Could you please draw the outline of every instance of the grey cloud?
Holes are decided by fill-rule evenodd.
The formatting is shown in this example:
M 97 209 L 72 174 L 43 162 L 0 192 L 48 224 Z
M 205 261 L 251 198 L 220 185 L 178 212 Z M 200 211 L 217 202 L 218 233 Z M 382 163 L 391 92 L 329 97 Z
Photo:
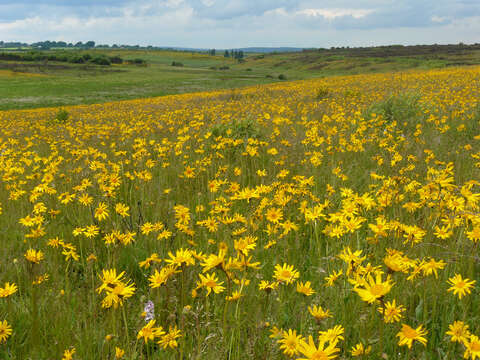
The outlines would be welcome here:
M 480 0 L 338 0 L 334 1 L 320 0 L 139 0 L 75 0 L 71 1 L 39 0 L 18 0 L 14 2 L 0 0 L 0 40 L 22 40 L 28 42 L 49 39 L 83 40 L 90 38 L 103 43 L 136 43 L 157 45 L 219 47 L 236 47 L 253 45 L 266 46 L 298 46 L 353 45 L 362 43 L 369 44 L 380 41 L 384 43 L 418 43 L 432 38 L 438 43 L 455 39 L 467 42 L 471 39 L 478 39 L 480 25 L 475 25 L 474 16 L 480 17 Z M 322 16 L 326 10 L 336 12 L 338 16 Z M 317 16 L 309 16 L 309 9 L 317 9 Z M 354 15 L 357 10 L 364 16 Z M 416 33 L 424 35 L 417 38 Z M 391 41 L 384 35 L 389 34 Z
M 225 20 L 246 16 L 259 16 L 267 11 L 279 8 L 292 9 L 299 7 L 299 1 L 295 0 L 262 0 L 252 1 L 230 0 L 191 0 L 186 2 L 194 9 L 196 15 L 203 18 Z

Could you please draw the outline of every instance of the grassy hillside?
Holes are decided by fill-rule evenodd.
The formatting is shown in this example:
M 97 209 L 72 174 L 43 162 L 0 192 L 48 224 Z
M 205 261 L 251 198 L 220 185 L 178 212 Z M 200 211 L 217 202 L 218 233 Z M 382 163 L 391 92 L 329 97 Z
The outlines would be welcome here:
M 426 360 L 478 359 L 480 348 L 480 130 L 480 66 L 426 71 L 332 77 L 208 92 L 79 106 L 0 112 L 0 359 L 191 360 L 256 360 L 345 359 Z M 193 58 L 188 71 L 196 71 Z
M 74 53 L 80 56 L 87 53 L 93 57 L 101 55 L 118 56 L 125 60 L 144 59 L 147 63 L 146 67 L 126 64 L 106 66 L 49 61 L 10 61 L 0 60 L 0 110 L 96 103 L 117 100 L 152 97 L 173 94 L 239 87 L 280 81 L 279 76 L 283 75 L 282 79 L 297 80 L 336 75 L 344 75 L 438 68 L 452 66 L 480 64 L 480 50 L 475 47 L 434 47 L 398 47 L 351 49 L 314 50 L 291 53 L 249 54 L 243 63 L 219 55 L 211 56 L 205 54 L 174 51 L 148 50 L 109 50 L 97 49 L 85 51 L 68 50 L 64 52 Z M 174 61 L 184 66 L 171 66 Z

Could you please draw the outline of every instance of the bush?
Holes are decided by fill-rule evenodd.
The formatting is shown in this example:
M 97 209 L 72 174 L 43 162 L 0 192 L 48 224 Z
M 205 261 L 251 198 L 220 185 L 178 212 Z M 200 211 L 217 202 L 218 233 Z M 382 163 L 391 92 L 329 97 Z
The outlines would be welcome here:
M 330 93 L 329 89 L 325 87 L 321 87 L 323 88 L 319 88 L 316 93 L 316 99 L 319 100 L 323 99 L 328 97 Z
M 105 65 L 103 66 L 111 65 L 111 63 L 109 59 L 105 57 L 101 56 L 98 56 L 94 58 L 89 62 L 99 65 Z
M 123 59 L 121 57 L 117 56 L 113 56 L 109 58 L 112 64 L 121 64 L 123 63 Z
M 173 61 L 171 65 L 172 66 L 178 67 L 182 67 L 184 66 L 183 63 L 175 61 Z
M 69 61 L 70 63 L 83 64 L 85 61 L 83 57 L 79 56 L 72 56 L 74 57 L 70 57 Z
M 286 75 L 282 74 L 281 73 L 278 77 L 279 80 L 287 80 L 287 79 Z
M 406 121 L 418 118 L 419 116 L 423 116 L 423 109 L 419 101 L 421 97 L 417 94 L 405 93 L 401 94 L 393 95 L 381 102 L 372 105 L 367 111 L 367 116 L 372 113 L 381 114 L 383 118 L 389 122 L 394 121 Z
M 55 117 L 55 122 L 59 124 L 65 124 L 67 121 L 70 115 L 68 111 L 64 109 L 59 109 Z
M 228 66 L 222 66 L 218 68 L 220 69 L 218 70 L 228 70 L 231 68 Z
M 220 136 L 227 136 L 236 139 L 245 139 L 252 138 L 259 139 L 264 138 L 264 134 L 258 124 L 254 120 L 248 119 L 243 120 L 235 120 L 228 124 L 220 124 L 212 126 L 212 134 L 214 138 Z

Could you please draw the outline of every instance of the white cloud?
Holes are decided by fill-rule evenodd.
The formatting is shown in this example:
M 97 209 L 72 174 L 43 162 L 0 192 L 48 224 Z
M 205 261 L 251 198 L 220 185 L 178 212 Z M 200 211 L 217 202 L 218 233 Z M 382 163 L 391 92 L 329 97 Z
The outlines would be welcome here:
M 447 17 L 437 16 L 435 15 L 431 17 L 431 21 L 435 23 L 443 23 L 447 21 L 448 19 Z
M 375 10 L 369 9 L 343 9 L 339 8 L 327 9 L 318 9 L 308 8 L 310 9 L 305 9 L 297 11 L 296 14 L 309 16 L 312 17 L 317 17 L 321 16 L 327 19 L 334 19 L 338 17 L 350 16 L 356 19 L 362 18 L 369 14 Z
M 404 0 L 400 1 L 372 0 L 335 0 L 335 7 L 330 7 L 332 1 L 322 0 L 97 0 L 19 0 L 15 2 L 0 0 L 0 40 L 33 42 L 43 40 L 62 40 L 71 42 L 93 40 L 99 43 L 113 43 L 167 46 L 202 47 L 283 46 L 315 47 L 426 43 L 477 42 L 480 37 L 480 0 Z

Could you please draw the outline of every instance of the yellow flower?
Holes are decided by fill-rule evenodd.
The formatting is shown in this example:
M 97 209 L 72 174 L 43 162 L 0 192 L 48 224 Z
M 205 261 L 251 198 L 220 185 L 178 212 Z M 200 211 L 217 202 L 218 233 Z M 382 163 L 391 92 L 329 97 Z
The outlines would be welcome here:
M 201 274 L 199 274 L 201 281 L 197 283 L 197 288 L 204 287 L 207 289 L 207 297 L 211 292 L 212 291 L 217 294 L 221 292 L 226 288 L 222 286 L 223 282 L 219 282 L 217 277 L 216 277 L 215 273 L 211 273 L 213 274 L 208 274 L 205 276 Z
M 195 259 L 191 251 L 187 249 L 185 251 L 182 247 L 181 249 L 177 250 L 175 255 L 173 255 L 171 251 L 168 254 L 170 258 L 171 259 L 165 259 L 165 262 L 169 264 L 180 266 L 183 264 L 187 265 L 187 266 L 196 264 L 195 263 Z
M 300 276 L 298 272 L 294 269 L 293 265 L 289 265 L 285 263 L 281 267 L 278 263 L 275 267 L 274 278 L 279 282 L 285 283 L 288 284 L 292 283 Z
M 447 282 L 452 285 L 447 291 L 453 291 L 454 295 L 458 295 L 460 299 L 467 294 L 471 294 L 471 289 L 475 283 L 477 281 L 473 280 L 471 281 L 467 278 L 463 279 L 461 275 L 459 274 L 455 274 L 455 276 L 449 279 Z
M 470 231 L 467 231 L 466 234 L 468 239 L 475 243 L 478 243 L 476 242 L 480 241 L 480 226 L 476 225 L 478 226 L 472 227 L 474 228 Z
M 323 341 L 328 342 L 335 345 L 335 344 L 339 342 L 337 341 L 344 340 L 344 329 L 341 325 L 337 325 L 325 331 L 319 331 L 319 337 L 320 341 Z
M 8 337 L 12 334 L 12 329 L 5 319 L 4 321 L 0 321 L 0 343 L 2 343 L 6 341 Z
M 134 294 L 136 289 L 134 284 L 119 282 L 113 289 L 109 288 L 106 288 L 107 296 L 103 299 L 102 304 L 102 308 L 109 308 L 113 305 L 117 309 L 118 305 L 123 306 L 123 300 L 130 297 Z
M 324 311 L 321 306 L 313 305 L 313 307 L 308 307 L 308 309 L 311 315 L 318 321 L 322 320 L 326 318 L 332 317 L 332 315 L 329 310 L 330 309 L 327 309 Z
M 289 329 L 288 331 L 283 331 L 281 339 L 276 341 L 281 344 L 280 349 L 282 349 L 284 354 L 288 355 L 288 356 L 292 357 L 298 354 L 301 341 L 304 341 L 304 339 L 301 335 L 297 335 L 296 330 Z
M 445 333 L 451 337 L 450 341 L 453 342 L 459 342 L 464 344 L 469 341 L 468 340 L 471 334 L 470 333 L 468 329 L 469 327 L 468 325 L 461 321 L 455 321 L 454 323 L 449 325 L 449 330 Z
M 225 300 L 226 299 L 228 301 L 235 301 L 239 300 L 242 296 L 244 296 L 240 291 L 236 290 L 234 290 L 231 296 L 226 296 Z
M 299 350 L 301 354 L 305 356 L 304 358 L 299 358 L 296 360 L 327 360 L 336 358 L 339 355 L 335 354 L 341 350 L 336 347 L 336 343 L 330 343 L 326 348 L 325 345 L 326 341 L 321 339 L 320 338 L 318 348 L 314 342 L 312 336 L 309 336 L 308 343 L 304 341 L 300 342 Z
M 101 282 L 102 280 L 102 285 L 98 288 L 95 290 L 99 293 L 100 293 L 108 288 L 112 288 L 118 284 L 122 281 L 122 278 L 125 273 L 123 270 L 118 276 L 115 269 L 111 269 L 105 270 L 106 269 L 102 270 L 102 276 L 99 275 Z
M 273 223 L 278 223 L 282 220 L 283 216 L 283 213 L 281 209 L 275 208 L 271 208 L 267 210 L 266 215 L 265 215 L 267 220 Z
M 265 280 L 262 280 L 259 284 L 259 290 L 263 290 L 267 293 L 269 293 L 273 290 L 275 290 L 278 286 L 278 282 L 273 282 L 271 283 Z
M 125 217 L 129 216 L 129 212 L 128 214 L 130 207 L 126 205 L 121 203 L 117 203 L 115 207 L 115 209 L 116 213 L 123 217 Z
M 423 325 L 421 325 L 415 329 L 412 328 L 406 324 L 402 324 L 402 329 L 396 335 L 399 339 L 398 345 L 401 346 L 407 345 L 409 349 L 411 348 L 413 341 L 417 340 L 425 346 L 426 346 L 427 340 L 424 336 L 429 332 L 423 329 Z
M 177 328 L 176 324 L 175 327 L 169 327 L 169 332 L 161 336 L 160 340 L 158 342 L 159 345 L 163 347 L 164 350 L 168 347 L 172 348 L 176 348 L 178 345 L 176 339 L 182 336 L 181 331 Z
M 377 272 L 374 280 L 370 273 L 365 282 L 357 283 L 354 289 L 364 302 L 372 303 L 385 296 L 390 290 L 393 285 L 393 283 L 388 275 L 387 279 L 383 282 L 381 272 Z
M 352 347 L 352 348 L 350 351 L 353 357 L 367 355 L 371 352 L 372 348 L 371 346 L 364 347 L 363 343 L 359 343 Z
M 99 206 L 95 209 L 94 216 L 98 221 L 102 221 L 107 218 L 109 217 L 108 206 L 103 202 L 101 202 L 97 205 Z
M 156 320 L 152 319 L 139 331 L 137 335 L 137 339 L 143 338 L 146 344 L 149 340 L 153 341 L 155 337 L 159 337 L 165 334 L 162 327 L 153 327 L 155 324 Z
M 32 263 L 39 264 L 40 261 L 43 260 L 44 256 L 43 252 L 39 250 L 38 251 L 33 249 L 28 249 L 24 255 L 25 259 Z
M 74 348 L 70 349 L 68 349 L 64 351 L 63 355 L 62 360 L 71 360 L 73 359 L 73 355 L 76 351 L 76 349 Z
M 124 350 L 118 347 L 115 347 L 115 357 L 116 359 L 120 359 L 124 356 L 125 352 Z
M 424 262 L 422 265 L 422 270 L 425 276 L 426 275 L 430 275 L 433 273 L 435 276 L 435 278 L 438 278 L 438 275 L 437 270 L 442 269 L 446 266 L 446 264 L 443 260 L 437 261 L 433 258 L 428 261 Z
M 306 281 L 305 284 L 302 282 L 297 283 L 297 292 L 302 294 L 306 296 L 310 296 L 314 294 L 316 292 L 311 288 L 311 284 L 310 281 Z
M 156 269 L 155 268 L 154 274 L 149 277 L 149 282 L 150 282 L 149 286 L 152 288 L 156 288 L 166 284 L 169 277 L 176 273 L 177 273 L 181 272 L 173 265 L 169 265 L 165 267 L 163 267 L 160 271 L 160 272 Z
M 469 357 L 473 360 L 475 360 L 477 357 L 480 358 L 480 339 L 475 335 L 471 335 L 469 341 L 464 344 L 466 348 L 464 355 L 465 359 Z
M 18 289 L 17 285 L 13 283 L 11 284 L 8 282 L 6 282 L 4 287 L 2 288 L 0 288 L 0 298 L 7 297 L 13 294 L 18 291 Z
M 348 265 L 347 274 L 348 275 L 359 265 L 366 259 L 366 256 L 361 256 L 363 251 L 359 250 L 352 252 L 350 248 L 351 247 L 346 246 L 338 256 L 341 259 Z
M 379 306 L 378 311 L 383 315 L 385 323 L 391 323 L 399 321 L 402 317 L 402 312 L 406 311 L 405 310 L 405 307 L 401 305 L 396 306 L 395 299 L 391 302 L 385 302 L 384 307 L 380 307 Z
M 343 275 L 343 270 L 341 270 L 337 272 L 334 269 L 333 273 L 326 277 L 325 278 L 325 286 L 333 286 L 335 281 L 342 275 Z

